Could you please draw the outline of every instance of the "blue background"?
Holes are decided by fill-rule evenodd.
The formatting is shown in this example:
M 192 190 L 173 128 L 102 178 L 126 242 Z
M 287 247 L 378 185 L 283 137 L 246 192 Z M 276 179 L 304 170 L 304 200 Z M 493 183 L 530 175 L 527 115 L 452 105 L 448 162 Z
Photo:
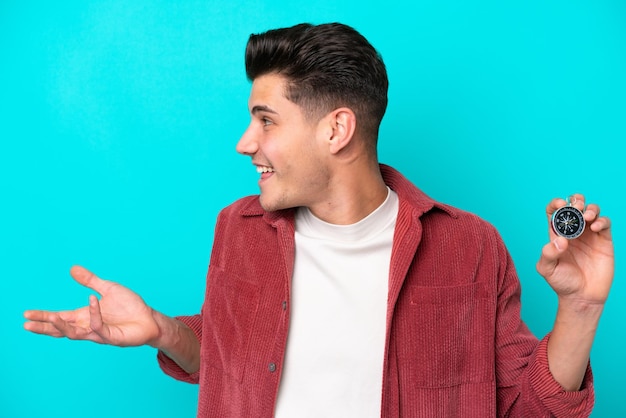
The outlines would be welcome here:
M 197 387 L 174 381 L 159 371 L 151 348 L 117 348 L 32 335 L 22 330 L 22 311 L 30 308 L 67 309 L 85 305 L 89 292 L 72 281 L 67 272 L 72 264 L 81 264 L 140 293 L 150 305 L 170 315 L 199 311 L 217 211 L 240 196 L 257 193 L 257 176 L 248 158 L 237 155 L 233 147 L 248 124 L 247 103 L 249 88 L 243 69 L 243 53 L 248 34 L 306 21 L 314 23 L 341 21 L 361 31 L 384 56 L 390 75 L 390 105 L 381 130 L 380 161 L 396 166 L 432 197 L 477 213 L 498 227 L 514 257 L 523 285 L 523 317 L 538 336 L 550 331 L 557 300 L 534 266 L 547 237 L 544 207 L 551 198 L 581 191 L 613 219 L 617 260 L 616 280 L 592 352 L 597 395 L 594 417 L 626 416 L 622 393 L 625 362 L 623 258 L 624 144 L 626 137 L 626 3 L 622 1 L 432 1 L 376 2 L 326 0 L 311 1 L 70 1 L 58 2 L 2 0 L 0 4 L 0 300 L 0 359 L 0 417 L 195 417 Z

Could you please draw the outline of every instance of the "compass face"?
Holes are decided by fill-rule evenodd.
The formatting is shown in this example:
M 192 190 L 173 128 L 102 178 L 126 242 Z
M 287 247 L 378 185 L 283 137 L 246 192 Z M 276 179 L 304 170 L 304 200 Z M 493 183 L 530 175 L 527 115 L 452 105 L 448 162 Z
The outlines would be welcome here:
M 557 210 L 552 217 L 552 227 L 557 234 L 568 239 L 574 239 L 581 235 L 585 227 L 585 223 L 582 212 L 574 207 L 566 206 Z

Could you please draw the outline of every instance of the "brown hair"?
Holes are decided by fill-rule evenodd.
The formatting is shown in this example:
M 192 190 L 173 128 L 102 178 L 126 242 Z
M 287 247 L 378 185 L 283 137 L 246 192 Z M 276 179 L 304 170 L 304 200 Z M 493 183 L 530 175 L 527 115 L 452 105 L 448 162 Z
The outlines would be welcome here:
M 309 117 L 319 117 L 339 107 L 348 107 L 354 111 L 357 119 L 357 131 L 376 148 L 379 127 L 387 106 L 388 79 L 386 69 L 381 56 L 367 40 L 353 28 L 338 23 L 320 25 L 302 24 L 291 27 L 271 30 L 263 33 L 250 35 L 246 50 L 245 62 L 247 78 L 251 81 L 262 75 L 274 73 L 284 76 L 287 80 L 286 98 L 302 107 Z

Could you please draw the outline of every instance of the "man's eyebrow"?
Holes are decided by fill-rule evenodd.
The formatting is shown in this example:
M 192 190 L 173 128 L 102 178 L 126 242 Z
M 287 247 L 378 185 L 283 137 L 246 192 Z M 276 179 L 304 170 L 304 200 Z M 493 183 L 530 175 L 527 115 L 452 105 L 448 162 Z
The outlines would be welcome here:
M 278 114 L 278 112 L 277 112 L 271 108 L 265 105 L 257 105 L 253 107 L 250 112 L 251 114 L 255 115 L 260 112 L 265 112 L 274 114 Z

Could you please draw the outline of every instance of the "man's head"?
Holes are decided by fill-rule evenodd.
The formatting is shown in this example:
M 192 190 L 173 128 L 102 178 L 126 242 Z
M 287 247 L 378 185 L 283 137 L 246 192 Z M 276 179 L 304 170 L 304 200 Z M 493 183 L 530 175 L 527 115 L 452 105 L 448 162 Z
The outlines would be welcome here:
M 368 148 L 375 154 L 379 126 L 386 109 L 388 84 L 386 69 L 381 57 L 368 41 L 351 27 L 336 23 L 318 25 L 300 24 L 292 27 L 272 30 L 256 35 L 251 35 L 246 50 L 246 76 L 252 81 L 263 75 L 275 73 L 285 78 L 287 82 L 285 97 L 302 108 L 307 117 L 312 120 L 317 120 L 336 108 L 347 107 L 353 110 L 357 118 L 356 134 L 368 143 Z

